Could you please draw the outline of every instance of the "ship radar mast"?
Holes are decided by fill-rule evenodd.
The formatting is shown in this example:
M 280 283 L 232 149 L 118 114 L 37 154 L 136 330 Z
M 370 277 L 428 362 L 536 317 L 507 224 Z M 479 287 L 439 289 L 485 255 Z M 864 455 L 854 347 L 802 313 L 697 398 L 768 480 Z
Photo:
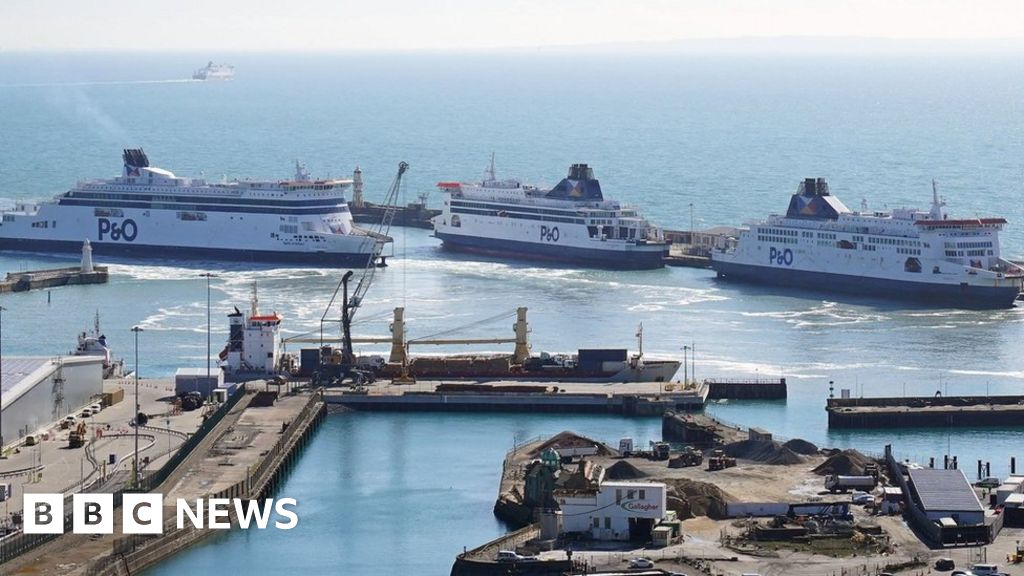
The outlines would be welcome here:
M 301 182 L 305 182 L 310 180 L 310 175 L 303 164 L 296 160 L 295 163 L 295 180 Z
M 944 199 L 940 198 L 937 192 L 937 183 L 933 178 L 932 182 L 933 196 L 932 206 L 930 212 L 930 218 L 933 220 L 945 220 L 947 217 L 945 210 L 946 203 L 945 203 Z
M 496 153 L 492 152 L 491 158 L 489 166 L 485 170 L 485 181 L 489 182 L 493 182 L 497 180 L 496 176 L 495 163 L 495 154 Z
M 257 284 L 255 280 L 252 286 L 251 309 L 250 317 L 259 316 L 258 299 Z

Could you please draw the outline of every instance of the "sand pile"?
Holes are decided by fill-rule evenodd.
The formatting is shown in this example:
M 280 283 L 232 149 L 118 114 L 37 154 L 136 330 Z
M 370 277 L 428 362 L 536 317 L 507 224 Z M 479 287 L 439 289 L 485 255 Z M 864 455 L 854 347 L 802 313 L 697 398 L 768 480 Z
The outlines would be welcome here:
M 626 460 L 621 460 L 606 469 L 605 478 L 611 480 L 633 480 L 646 477 L 647 475 Z
M 783 444 L 784 447 L 800 455 L 814 455 L 818 453 L 818 447 L 812 443 L 802 439 L 797 438 L 788 441 Z
M 612 451 L 604 444 L 600 442 L 575 433 L 571 431 L 563 431 L 549 439 L 533 449 L 529 454 L 533 457 L 539 457 L 548 448 L 560 449 L 581 448 L 596 448 L 596 455 L 603 456 L 611 455 Z
M 751 440 L 745 440 L 726 445 L 722 447 L 726 455 L 739 459 L 749 460 L 772 465 L 787 465 L 798 464 L 804 461 L 803 457 L 792 450 L 775 441 Z
M 833 454 L 824 462 L 813 470 L 816 474 L 823 475 L 835 474 L 840 475 L 864 475 L 866 465 L 870 463 L 875 463 L 873 459 L 866 456 L 853 449 L 849 449 Z
M 699 516 L 707 516 L 713 519 L 726 519 L 726 506 L 728 502 L 734 502 L 736 499 L 713 484 L 680 478 L 662 480 L 667 484 L 667 505 L 670 510 L 674 510 L 680 519 L 684 519 Z

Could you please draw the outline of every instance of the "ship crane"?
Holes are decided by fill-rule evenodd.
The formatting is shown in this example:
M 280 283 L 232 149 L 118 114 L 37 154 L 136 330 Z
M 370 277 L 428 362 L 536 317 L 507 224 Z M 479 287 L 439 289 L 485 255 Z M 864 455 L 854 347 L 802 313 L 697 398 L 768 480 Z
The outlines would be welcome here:
M 370 258 L 359 279 L 353 292 L 349 296 L 349 283 L 354 273 L 351 269 L 343 275 L 320 319 L 320 359 L 317 380 L 351 377 L 357 381 L 362 381 L 370 376 L 354 369 L 355 361 L 352 345 L 351 322 L 363 299 L 373 282 L 377 268 L 385 266 L 383 251 L 384 244 L 390 241 L 390 230 L 400 195 L 403 175 L 409 168 L 408 163 L 402 161 L 385 199 L 385 211 L 381 221 L 365 233 L 377 240 L 374 257 Z M 325 340 L 323 334 L 324 326 L 338 296 L 339 291 L 342 292 L 342 312 L 341 316 L 342 338 L 342 346 L 340 362 L 333 362 L 333 353 L 324 346 Z

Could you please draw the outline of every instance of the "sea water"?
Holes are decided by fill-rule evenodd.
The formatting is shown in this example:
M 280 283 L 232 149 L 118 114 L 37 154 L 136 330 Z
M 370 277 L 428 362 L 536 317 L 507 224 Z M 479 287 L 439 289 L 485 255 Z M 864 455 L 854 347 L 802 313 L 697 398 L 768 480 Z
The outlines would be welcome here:
M 121 148 L 144 146 L 155 166 L 206 178 L 288 178 L 298 158 L 317 176 L 347 177 L 360 165 L 370 201 L 382 199 L 400 160 L 409 162 L 403 200 L 427 193 L 430 205 L 439 205 L 436 181 L 477 179 L 494 152 L 499 175 L 554 185 L 574 161 L 592 165 L 607 196 L 633 204 L 658 225 L 679 229 L 731 224 L 782 211 L 802 177 L 827 177 L 832 191 L 851 207 L 927 206 L 934 178 L 954 217 L 1003 216 L 1011 222 L 1002 236 L 1004 256 L 1024 258 L 1024 113 L 1024 60 L 1006 54 L 819 56 L 697 55 L 583 55 L 539 53 L 463 55 L 232 55 L 238 76 L 232 82 L 190 82 L 190 71 L 208 61 L 207 55 L 0 54 L 0 203 L 49 198 L 82 179 L 118 174 Z M 733 402 L 708 406 L 717 417 L 828 445 L 878 452 L 890 442 L 902 456 L 922 461 L 951 452 L 967 464 L 983 458 L 1002 474 L 1020 442 L 1021 430 L 827 431 L 824 400 L 846 388 L 854 396 L 1019 393 L 1024 374 L 1022 310 L 966 311 L 717 282 L 709 270 L 681 269 L 629 272 L 586 270 L 449 254 L 425 230 L 393 229 L 394 252 L 356 316 L 355 335 L 386 336 L 392 307 L 405 306 L 410 339 L 455 329 L 455 338 L 510 337 L 515 307 L 527 306 L 534 351 L 569 352 L 585 347 L 636 347 L 635 334 L 642 323 L 645 354 L 681 358 L 683 346 L 693 346 L 696 377 L 787 377 L 787 402 Z M 300 500 L 301 525 L 290 533 L 234 532 L 211 540 L 152 572 L 214 574 L 226 557 L 253 568 L 304 566 L 312 573 L 446 573 L 453 555 L 503 531 L 491 515 L 503 453 L 518 439 L 570 429 L 610 442 L 627 435 L 642 441 L 661 436 L 658 419 L 540 415 L 348 414 L 327 418 L 280 492 Z M 75 333 L 90 328 L 97 313 L 116 354 L 135 364 L 131 326 L 141 325 L 137 363 L 142 377 L 169 377 L 177 367 L 206 365 L 207 284 L 198 274 L 212 271 L 210 316 L 214 356 L 224 346 L 229 311 L 248 307 L 253 282 L 257 282 L 261 308 L 283 314 L 285 336 L 318 336 L 321 315 L 341 275 L 337 270 L 183 261 L 98 260 L 111 266 L 110 284 L 3 295 L 3 354 L 57 355 L 73 349 Z M 73 256 L 0 254 L 0 272 L 65 265 Z M 413 353 L 467 351 L 413 347 Z M 326 335 L 337 335 L 337 321 L 326 324 Z M 361 351 L 386 353 L 386 346 L 366 346 Z

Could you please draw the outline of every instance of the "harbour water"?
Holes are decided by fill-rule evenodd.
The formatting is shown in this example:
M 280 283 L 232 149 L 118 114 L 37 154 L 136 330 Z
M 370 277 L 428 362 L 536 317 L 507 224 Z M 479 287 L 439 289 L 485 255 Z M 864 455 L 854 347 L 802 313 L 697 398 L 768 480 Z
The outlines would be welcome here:
M 401 159 L 409 162 L 407 201 L 439 180 L 477 178 L 494 150 L 500 174 L 554 184 L 572 162 L 589 162 L 608 194 L 637 205 L 658 225 L 686 230 L 693 202 L 696 227 L 731 224 L 783 209 L 801 177 L 822 175 L 849 206 L 926 205 L 934 177 L 954 214 L 1006 216 L 1003 251 L 1013 259 L 1024 257 L 1024 113 L 1024 61 L 1001 54 L 797 57 L 664 55 L 312 56 L 236 55 L 236 80 L 212 85 L 181 80 L 196 66 L 195 55 L 0 55 L 0 195 L 5 203 L 49 197 L 70 187 L 76 179 L 115 174 L 123 147 L 143 146 L 157 165 L 185 175 L 284 177 L 297 157 L 316 175 L 340 176 L 361 165 L 370 200 L 380 200 Z M 709 270 L 673 269 L 627 273 L 491 261 L 441 252 L 426 230 L 395 229 L 395 253 L 358 314 L 357 335 L 386 335 L 391 308 L 405 305 L 411 339 L 528 306 L 534 351 L 615 345 L 634 347 L 636 326 L 643 322 L 647 354 L 680 356 L 682 346 L 695 344 L 697 377 L 787 376 L 791 391 L 787 403 L 730 403 L 709 408 L 722 418 L 825 444 L 876 451 L 891 441 L 903 456 L 921 460 L 951 452 L 967 463 L 983 457 L 1001 474 L 1024 431 L 827 431 L 824 407 L 830 381 L 859 395 L 1019 393 L 1024 376 L 1024 310 L 990 312 L 962 311 L 717 283 Z M 299 499 L 302 524 L 290 533 L 232 532 L 188 552 L 152 572 L 213 574 L 225 554 L 249 566 L 306 566 L 312 574 L 330 568 L 345 574 L 446 573 L 453 555 L 502 531 L 490 514 L 502 454 L 515 440 L 571 429 L 606 440 L 658 437 L 659 421 L 612 418 L 499 415 L 350 414 L 328 418 L 280 493 Z M 3 296 L 3 354 L 53 355 L 73 348 L 75 332 L 89 327 L 97 310 L 110 343 L 133 364 L 129 327 L 140 324 L 140 372 L 145 376 L 171 375 L 176 367 L 205 365 L 206 283 L 197 274 L 212 270 L 214 354 L 223 346 L 228 311 L 247 305 L 252 281 L 258 281 L 262 307 L 282 313 L 289 335 L 313 331 L 341 273 L 307 268 L 250 267 L 211 262 L 148 264 L 115 260 L 109 284 Z M 36 254 L 0 255 L 0 272 L 63 265 L 68 259 Z M 460 332 L 464 337 L 509 336 L 510 318 Z

